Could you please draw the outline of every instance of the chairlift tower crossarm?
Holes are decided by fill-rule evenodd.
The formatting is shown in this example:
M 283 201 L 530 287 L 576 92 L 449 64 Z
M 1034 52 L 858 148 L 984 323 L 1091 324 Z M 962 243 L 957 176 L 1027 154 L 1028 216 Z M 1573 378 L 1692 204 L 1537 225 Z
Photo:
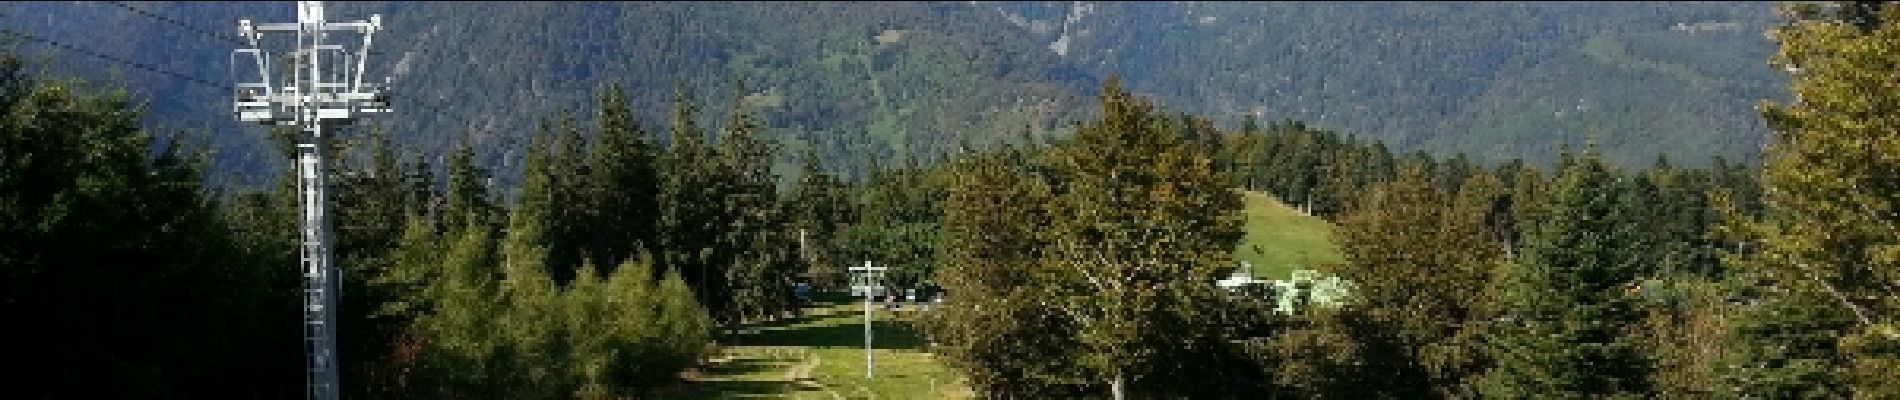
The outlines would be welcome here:
M 233 111 L 238 120 L 272 126 L 298 126 L 302 131 L 296 140 L 301 235 L 300 257 L 304 281 L 304 321 L 307 352 L 308 395 L 315 400 L 337 400 L 341 391 L 336 350 L 336 310 L 340 277 L 334 262 L 332 228 L 334 223 L 328 205 L 327 156 L 325 152 L 331 135 L 362 117 L 389 112 L 387 89 L 382 85 L 363 84 L 367 57 L 374 33 L 382 29 L 380 14 L 367 21 L 343 22 L 326 21 L 321 1 L 299 1 L 296 23 L 253 23 L 249 20 L 239 20 L 239 30 L 248 48 L 234 50 L 232 68 L 239 67 L 235 57 L 249 54 L 258 73 L 258 82 L 239 82 L 235 87 Z M 352 58 L 340 45 L 324 44 L 331 31 L 362 34 L 362 46 Z M 265 34 L 295 34 L 297 49 L 276 54 L 262 49 Z M 325 70 L 324 52 L 338 52 L 343 62 L 332 70 Z M 279 79 L 273 72 L 289 74 L 288 79 Z

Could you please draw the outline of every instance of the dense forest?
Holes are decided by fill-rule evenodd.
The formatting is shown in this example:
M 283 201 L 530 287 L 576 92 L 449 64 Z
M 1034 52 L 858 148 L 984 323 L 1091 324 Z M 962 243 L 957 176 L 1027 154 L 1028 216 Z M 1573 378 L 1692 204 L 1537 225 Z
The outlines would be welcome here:
M 1779 47 L 1759 60 L 1785 72 L 1787 98 L 1689 130 L 1766 126 L 1760 152 L 1742 161 L 1711 152 L 1689 160 L 1651 144 L 1641 164 L 1607 152 L 1629 136 L 1604 131 L 1542 158 L 1482 156 L 1391 142 L 1386 134 L 1332 129 L 1305 120 L 1196 112 L 1185 91 L 1148 96 L 1135 82 L 1169 79 L 1156 66 L 1102 74 L 1099 85 L 1077 89 L 1073 124 L 934 109 L 973 124 L 945 125 L 932 150 L 849 156 L 809 141 L 829 131 L 788 129 L 769 89 L 786 83 L 713 69 L 574 87 L 542 87 L 574 104 L 543 112 L 493 113 L 491 127 L 522 127 L 517 145 L 485 129 L 438 129 L 449 145 L 438 149 L 405 134 L 415 121 L 364 126 L 332 144 L 336 256 L 341 269 L 340 358 L 348 398 L 664 398 L 747 327 L 799 318 L 798 282 L 832 293 L 847 291 L 846 267 L 868 262 L 890 267 L 894 287 L 942 287 L 943 307 L 907 323 L 980 398 L 1892 398 L 1900 392 L 1900 280 L 1900 99 L 1892 91 L 1900 66 L 1900 3 L 1781 3 L 1767 36 Z M 0 63 L 0 306 L 22 342 L 19 397 L 294 397 L 304 390 L 304 347 L 299 345 L 298 198 L 288 165 L 254 164 L 263 184 L 217 177 L 218 136 L 164 122 L 229 118 L 225 112 L 147 117 L 195 110 L 142 103 L 127 89 L 87 79 L 8 38 Z M 1291 312 L 1275 311 L 1270 293 L 1226 291 L 1212 283 L 1234 272 L 1244 192 L 1264 193 L 1330 224 L 1344 260 L 1317 267 L 1351 285 L 1343 303 L 1321 303 L 1304 294 Z M 295 131 L 252 128 L 273 158 L 291 155 Z M 1606 39 L 1596 32 L 1589 51 L 1683 53 Z M 534 79 L 512 66 L 443 80 Z M 951 14 L 984 9 L 933 4 L 878 11 Z M 953 104 L 947 93 L 912 92 L 905 105 Z M 915 71 L 940 56 L 920 56 L 873 69 Z M 709 6 L 771 19 L 776 7 Z M 602 64 L 534 62 L 540 68 L 595 68 Z M 1060 7 L 1009 10 L 1025 21 Z M 580 12 L 576 5 L 528 5 L 551 13 Z M 827 15 L 870 10 L 820 3 Z M 389 3 L 390 10 L 435 6 Z

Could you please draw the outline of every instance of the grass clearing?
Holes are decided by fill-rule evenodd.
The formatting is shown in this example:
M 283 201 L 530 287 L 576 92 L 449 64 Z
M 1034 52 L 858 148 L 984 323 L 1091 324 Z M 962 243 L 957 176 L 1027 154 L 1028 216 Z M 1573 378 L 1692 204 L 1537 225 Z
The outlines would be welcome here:
M 961 385 L 956 374 L 933 358 L 925 349 L 926 345 L 904 321 L 915 316 L 915 309 L 897 311 L 874 309 L 873 336 L 874 378 L 865 379 L 865 352 L 863 340 L 863 304 L 857 302 L 825 303 L 808 309 L 802 317 L 753 325 L 722 340 L 726 345 L 717 356 L 688 378 L 688 385 L 683 392 L 669 398 L 703 399 L 774 398 L 800 399 L 970 399 L 969 391 Z
M 1337 248 L 1330 240 L 1332 226 L 1322 219 L 1307 215 L 1281 202 L 1271 195 L 1261 192 L 1243 192 L 1245 221 L 1244 225 L 1245 235 L 1235 250 L 1236 260 L 1252 263 L 1254 276 L 1263 279 L 1288 279 L 1293 269 L 1316 269 L 1319 264 L 1343 260 Z

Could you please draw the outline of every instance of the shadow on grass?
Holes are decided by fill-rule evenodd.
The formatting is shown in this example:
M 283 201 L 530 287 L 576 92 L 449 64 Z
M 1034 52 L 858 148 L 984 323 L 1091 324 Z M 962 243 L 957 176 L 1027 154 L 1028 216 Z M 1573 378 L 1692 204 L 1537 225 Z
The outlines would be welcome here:
M 784 368 L 787 362 L 781 361 L 754 359 L 738 359 L 732 361 L 710 365 L 705 368 L 705 372 L 712 375 L 727 376 L 736 376 L 756 374 Z
M 686 397 L 693 398 L 717 399 L 754 397 L 765 397 L 778 398 L 787 393 L 807 389 L 786 381 L 707 381 L 699 383 L 695 394 Z
M 836 348 L 841 347 L 860 348 L 864 347 L 864 329 L 861 312 L 853 311 L 844 313 L 814 316 L 809 314 L 802 318 L 782 320 L 748 327 L 741 333 L 727 338 L 733 345 L 758 346 L 800 346 L 818 348 Z M 925 343 L 907 323 L 891 320 L 888 315 L 878 315 L 882 318 L 872 322 L 873 337 L 872 344 L 873 349 L 908 350 L 921 350 Z

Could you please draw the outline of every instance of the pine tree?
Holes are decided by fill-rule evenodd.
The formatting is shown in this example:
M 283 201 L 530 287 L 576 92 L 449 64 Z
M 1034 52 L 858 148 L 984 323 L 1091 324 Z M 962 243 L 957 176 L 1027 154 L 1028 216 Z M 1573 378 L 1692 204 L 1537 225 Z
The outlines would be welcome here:
M 793 261 L 787 249 L 794 244 L 786 238 L 776 195 L 776 179 L 771 171 L 772 149 L 769 141 L 761 136 L 760 127 L 742 100 L 736 100 L 730 118 L 720 136 L 718 152 L 720 195 L 722 220 L 728 222 L 723 227 L 718 253 L 727 269 L 727 278 L 732 290 L 734 309 L 714 309 L 715 315 L 727 315 L 729 321 L 751 317 L 762 317 L 782 310 L 791 285 Z M 746 91 L 740 84 L 736 98 L 743 99 Z
M 472 145 L 465 138 L 457 147 L 449 159 L 444 223 L 450 236 L 458 237 L 467 231 L 492 229 L 496 211 L 496 207 L 491 198 L 487 172 L 475 164 Z
M 1506 259 L 1515 260 L 1521 252 L 1522 238 L 1528 230 L 1542 220 L 1540 212 L 1549 183 L 1537 168 L 1524 162 L 1519 158 L 1499 167 L 1497 174 L 1499 179 L 1509 190 L 1507 195 L 1494 202 L 1489 214 L 1488 223 L 1493 236 L 1503 244 Z
M 618 83 L 608 84 L 601 95 L 596 144 L 589 160 L 592 189 L 588 194 L 591 198 L 584 202 L 598 209 L 598 214 L 591 223 L 597 225 L 586 249 L 594 265 L 615 266 L 641 251 L 658 251 L 657 227 L 659 214 L 658 194 L 659 186 L 655 145 L 637 123 Z M 613 270 L 609 269 L 602 274 L 611 274 Z
M 287 261 L 271 251 L 279 236 L 249 229 L 288 219 L 264 206 L 242 211 L 250 215 L 219 214 L 219 201 L 203 186 L 205 158 L 186 133 L 160 134 L 140 128 L 143 110 L 131 104 L 125 92 L 100 90 L 80 81 L 29 74 L 12 51 L 0 51 L 0 244 L 0 314 L 7 317 L 10 337 L 22 344 L 11 356 L 23 366 L 11 379 L 18 383 L 12 397 L 175 397 L 214 391 L 263 397 L 286 395 L 300 382 L 273 376 L 298 374 L 295 339 L 283 340 L 266 333 L 280 320 L 273 315 L 294 315 L 297 296 L 280 294 L 294 283 L 293 261 Z M 294 233 L 293 224 L 271 227 Z
M 413 370 L 413 394 L 424 397 L 454 397 L 496 392 L 503 387 L 516 382 L 508 381 L 511 370 L 497 358 L 506 345 L 493 329 L 506 304 L 500 301 L 498 282 L 500 263 L 496 258 L 496 241 L 491 231 L 482 229 L 463 229 L 458 236 L 447 237 L 449 243 L 440 259 L 438 283 L 429 286 L 432 307 L 416 320 L 411 331 L 420 347 L 416 350 L 418 358 Z
M 367 165 L 349 162 L 351 152 L 345 152 L 335 171 L 333 199 L 336 221 L 336 257 L 341 269 L 341 291 L 351 295 L 341 297 L 339 306 L 339 336 L 352 339 L 340 342 L 343 380 L 360 384 L 350 385 L 361 389 L 359 396 L 388 390 L 393 383 L 386 367 L 388 355 L 407 320 L 389 318 L 376 312 L 380 305 L 393 300 L 373 284 L 374 278 L 393 265 L 392 257 L 404 232 L 408 202 L 400 163 L 386 130 L 372 127 L 366 138 L 369 144 L 361 150 L 368 156 Z
M 587 159 L 587 141 L 573 115 L 564 109 L 557 116 L 551 132 L 552 138 L 546 159 L 545 175 L 548 206 L 544 213 L 548 223 L 541 239 L 548 251 L 546 265 L 556 282 L 569 282 L 587 260 L 589 245 L 596 238 L 606 233 L 599 229 L 602 225 L 600 203 L 590 201 L 601 197 L 593 195 L 593 191 L 599 188 L 599 178 L 595 176 Z
M 447 252 L 444 240 L 439 236 L 430 220 L 411 211 L 406 219 L 404 230 L 395 250 L 391 253 L 388 267 L 369 277 L 369 285 L 385 300 L 372 311 L 375 317 L 391 321 L 398 327 L 394 337 L 390 338 L 387 357 L 388 379 L 396 382 L 399 387 L 412 380 L 412 371 L 419 361 L 417 351 L 421 341 L 415 328 L 419 320 L 436 312 L 445 283 L 442 257 Z
M 718 235 L 725 227 L 722 213 L 724 204 L 711 199 L 722 199 L 716 151 L 705 143 L 705 132 L 699 125 L 698 107 L 682 86 L 675 90 L 671 144 L 661 163 L 664 172 L 660 196 L 662 206 L 661 219 L 664 234 L 665 262 L 668 269 L 679 273 L 693 289 L 696 300 L 709 311 L 725 310 L 730 299 L 727 295 L 726 264 L 718 263 Z
M 1525 236 L 1520 260 L 1505 274 L 1501 317 L 1488 336 L 1488 355 L 1496 360 L 1496 366 L 1483 379 L 1484 396 L 1501 398 L 1610 396 L 1643 393 L 1652 389 L 1647 379 L 1651 367 L 1624 332 L 1640 319 L 1632 283 L 1654 271 L 1630 250 L 1641 243 L 1633 210 L 1642 205 L 1629 203 L 1629 186 L 1619 173 L 1590 151 L 1561 171 L 1539 225 Z
M 803 154 L 800 177 L 782 207 L 791 213 L 789 222 L 795 231 L 799 259 L 805 264 L 804 273 L 818 284 L 828 287 L 842 282 L 843 266 L 849 261 L 838 258 L 830 245 L 844 225 L 852 219 L 849 200 L 845 195 L 843 183 L 822 169 L 817 153 L 808 150 Z

